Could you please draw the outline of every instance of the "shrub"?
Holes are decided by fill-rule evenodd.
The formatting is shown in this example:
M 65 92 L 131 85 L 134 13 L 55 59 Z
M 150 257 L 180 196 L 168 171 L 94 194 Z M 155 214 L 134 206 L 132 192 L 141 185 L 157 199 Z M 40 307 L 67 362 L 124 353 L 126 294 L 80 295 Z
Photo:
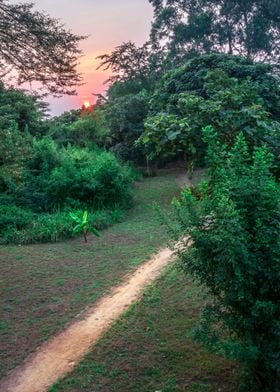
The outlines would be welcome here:
M 27 186 L 27 197 L 31 208 L 37 211 L 49 212 L 68 207 L 76 209 L 83 209 L 87 208 L 95 210 L 113 208 L 116 206 L 126 206 L 130 204 L 132 195 L 131 190 L 132 177 L 130 168 L 120 164 L 112 153 L 96 150 L 81 149 L 73 147 L 59 149 L 50 139 L 45 139 L 40 141 L 35 142 L 33 159 L 28 163 Z
M 27 227 L 30 222 L 34 219 L 34 215 L 31 211 L 25 210 L 14 205 L 10 205 L 0 204 L 0 235 L 7 231 L 21 230 Z
M 74 147 L 60 148 L 49 137 L 39 140 L 34 140 L 32 151 L 19 181 L 14 178 L 5 176 L 5 182 L 1 183 L 1 175 L 0 180 L 1 191 L 0 200 L 0 229 L 1 243 L 15 243 L 22 244 L 38 242 L 53 242 L 73 237 L 73 223 L 69 215 L 69 211 L 89 210 L 90 219 L 95 221 L 98 229 L 102 229 L 119 220 L 122 215 L 121 211 L 132 204 L 132 181 L 136 178 L 136 174 L 129 165 L 121 165 L 113 154 L 98 149 L 94 150 L 82 149 Z
M 249 154 L 243 135 L 239 135 L 235 144 L 229 151 L 218 140 L 217 134 L 209 127 L 203 131 L 208 145 L 208 161 L 211 180 L 209 184 L 201 184 L 198 191 L 199 197 L 186 188 L 181 198 L 174 201 L 176 232 L 183 230 L 183 237 L 188 240 L 189 248 L 179 247 L 178 253 L 186 270 L 196 278 L 206 287 L 209 293 L 209 304 L 205 307 L 200 324 L 197 329 L 197 337 L 210 347 L 240 361 L 248 376 L 245 391 L 254 391 L 271 392 L 279 390 L 280 362 L 280 309 L 279 305 L 280 251 L 280 191 L 279 186 L 270 174 L 271 158 L 265 147 L 255 148 L 253 155 Z

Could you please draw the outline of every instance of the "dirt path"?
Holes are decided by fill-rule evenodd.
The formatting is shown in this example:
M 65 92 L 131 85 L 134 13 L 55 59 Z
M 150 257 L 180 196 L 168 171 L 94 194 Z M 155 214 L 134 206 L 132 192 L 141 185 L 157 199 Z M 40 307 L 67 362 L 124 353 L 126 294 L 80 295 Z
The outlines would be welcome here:
M 145 286 L 158 277 L 164 268 L 172 260 L 172 251 L 167 248 L 161 251 L 149 261 L 140 266 L 135 272 L 127 277 L 124 283 L 112 290 L 110 294 L 102 298 L 95 306 L 88 310 L 83 320 L 75 320 L 70 326 L 50 340 L 38 348 L 36 352 L 27 358 L 23 365 L 11 371 L 9 375 L 0 382 L 0 392 L 44 392 L 60 378 L 70 372 L 89 350 L 91 346 L 95 343 L 103 332 L 107 330 L 112 323 L 121 315 L 132 302 L 139 298 Z

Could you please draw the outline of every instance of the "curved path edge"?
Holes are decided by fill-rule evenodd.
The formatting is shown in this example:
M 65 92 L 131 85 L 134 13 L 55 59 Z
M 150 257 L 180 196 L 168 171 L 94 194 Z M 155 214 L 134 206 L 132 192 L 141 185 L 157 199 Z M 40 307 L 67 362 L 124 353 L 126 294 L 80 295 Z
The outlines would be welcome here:
M 45 392 L 58 380 L 71 371 L 81 360 L 99 338 L 113 323 L 135 300 L 139 299 L 144 288 L 155 280 L 172 259 L 173 254 L 171 250 L 167 249 L 163 249 L 147 262 L 143 264 L 130 275 L 129 274 L 122 284 L 112 289 L 110 293 L 102 298 L 91 308 L 87 310 L 85 318 L 81 320 L 75 320 L 64 330 L 52 338 L 41 346 L 23 362 L 24 363 L 10 372 L 7 377 L 0 381 L 0 392 Z

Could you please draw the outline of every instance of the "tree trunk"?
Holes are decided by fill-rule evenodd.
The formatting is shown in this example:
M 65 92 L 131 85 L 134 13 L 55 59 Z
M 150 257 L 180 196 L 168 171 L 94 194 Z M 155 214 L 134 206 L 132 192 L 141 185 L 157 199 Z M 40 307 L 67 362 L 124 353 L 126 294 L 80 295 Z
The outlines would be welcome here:
M 233 50 L 232 35 L 230 27 L 230 23 L 229 22 L 228 17 L 226 17 L 227 31 L 227 36 L 228 40 L 229 52 L 227 52 L 231 55 L 233 54 Z

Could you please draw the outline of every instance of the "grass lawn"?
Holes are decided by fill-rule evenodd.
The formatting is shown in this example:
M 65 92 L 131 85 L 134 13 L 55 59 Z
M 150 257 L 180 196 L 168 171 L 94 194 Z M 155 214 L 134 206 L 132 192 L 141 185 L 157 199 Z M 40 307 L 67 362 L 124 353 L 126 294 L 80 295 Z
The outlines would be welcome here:
M 81 238 L 62 243 L 24 246 L 0 246 L 0 255 L 0 375 L 0 379 L 12 368 L 18 364 L 41 343 L 57 332 L 70 320 L 80 312 L 99 298 L 113 286 L 119 283 L 126 274 L 148 258 L 154 252 L 160 247 L 165 245 L 166 236 L 164 227 L 160 225 L 156 214 L 152 208 L 153 201 L 157 201 L 161 206 L 168 208 L 171 199 L 179 190 L 173 173 L 144 180 L 136 185 L 135 196 L 135 207 L 128 211 L 123 221 L 102 232 L 101 238 L 91 237 L 88 244 L 84 244 Z
M 116 322 L 72 373 L 52 387 L 48 392 L 80 392 L 84 391 L 93 392 L 156 392 L 175 392 L 179 391 L 198 392 L 213 391 L 233 392 L 237 390 L 234 380 L 234 365 L 220 357 L 209 353 L 194 342 L 191 336 L 191 332 L 195 324 L 204 299 L 203 292 L 180 271 L 172 265 L 161 278 L 146 290 L 141 301 L 133 305 L 123 317 Z

